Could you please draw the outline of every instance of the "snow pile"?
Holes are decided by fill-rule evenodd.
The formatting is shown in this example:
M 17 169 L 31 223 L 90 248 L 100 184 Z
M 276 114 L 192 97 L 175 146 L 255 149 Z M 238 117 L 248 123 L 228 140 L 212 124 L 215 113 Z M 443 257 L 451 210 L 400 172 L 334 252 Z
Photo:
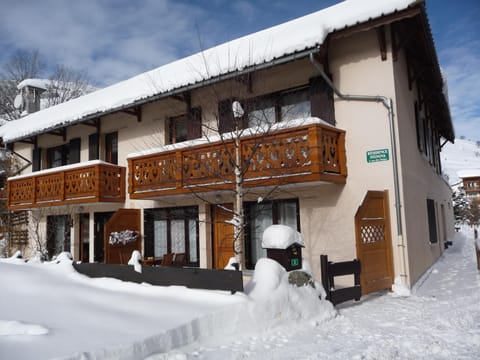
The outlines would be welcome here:
M 331 303 L 325 300 L 319 299 L 323 292 L 320 284 L 316 283 L 314 288 L 308 285 L 300 287 L 288 283 L 288 273 L 280 264 L 273 260 L 264 257 L 257 262 L 253 276 L 250 282 L 245 286 L 245 292 L 249 297 L 255 301 L 251 310 L 252 316 L 256 323 L 261 326 L 270 327 L 286 321 L 292 321 L 307 320 L 316 325 L 321 322 L 334 318 L 336 316 L 336 312 Z
M 18 321 L 4 321 L 0 320 L 0 336 L 28 335 L 44 335 L 49 333 L 49 330 L 42 326 L 33 324 L 28 324 L 22 323 Z
M 277 225 L 271 225 L 265 229 L 262 239 L 262 248 L 273 249 L 287 249 L 290 245 L 296 244 L 304 246 L 304 241 L 302 236 L 299 232 L 288 226 L 279 224 Z
M 409 287 L 407 285 L 403 284 L 401 279 L 399 276 L 395 277 L 394 283 L 392 286 L 392 294 L 393 296 L 402 297 L 408 297 L 411 295 L 411 291 Z
M 137 272 L 141 273 L 142 271 L 141 259 L 142 259 L 141 253 L 137 250 L 134 250 L 132 253 L 131 257 L 128 262 L 128 265 L 134 266 L 134 270 Z
M 18 250 L 10 257 L 8 258 L 0 258 L 0 262 L 16 264 L 21 264 L 25 263 L 25 261 L 22 257 L 22 253 Z

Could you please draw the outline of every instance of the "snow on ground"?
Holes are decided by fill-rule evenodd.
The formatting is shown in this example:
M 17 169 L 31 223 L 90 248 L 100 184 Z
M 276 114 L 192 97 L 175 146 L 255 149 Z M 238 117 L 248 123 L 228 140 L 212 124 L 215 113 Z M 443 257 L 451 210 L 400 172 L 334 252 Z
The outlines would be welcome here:
M 0 359 L 47 359 L 51 358 L 88 359 L 280 359 L 478 359 L 480 354 L 480 275 L 477 270 L 472 229 L 465 228 L 455 236 L 453 244 L 415 286 L 410 297 L 402 297 L 386 292 L 363 297 L 359 303 L 349 302 L 337 307 L 338 313 L 325 301 L 313 301 L 320 291 L 306 287 L 297 289 L 286 283 L 285 271 L 268 260 L 261 261 L 254 283 L 246 287 L 246 294 L 231 295 L 227 292 L 194 290 L 178 287 L 160 287 L 127 283 L 112 279 L 90 279 L 76 273 L 66 257 L 58 263 L 24 263 L 18 259 L 0 263 Z M 258 285 L 271 287 L 269 294 L 258 290 Z
M 316 325 L 306 321 L 288 321 L 279 326 L 260 332 L 240 333 L 234 336 L 214 338 L 192 344 L 164 355 L 151 356 L 148 360 L 172 359 L 317 359 L 480 359 L 480 274 L 477 270 L 473 239 L 473 230 L 465 228 L 465 232 L 456 234 L 453 244 L 433 267 L 420 279 L 412 290 L 413 295 L 409 297 L 399 297 L 389 293 L 379 293 L 365 297 L 359 303 L 349 302 L 338 306 L 338 316 L 332 320 Z

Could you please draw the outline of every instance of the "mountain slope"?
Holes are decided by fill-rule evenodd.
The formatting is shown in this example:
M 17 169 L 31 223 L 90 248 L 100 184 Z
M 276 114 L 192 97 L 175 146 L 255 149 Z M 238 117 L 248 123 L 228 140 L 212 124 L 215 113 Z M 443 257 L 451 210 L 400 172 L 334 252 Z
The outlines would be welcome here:
M 441 158 L 443 170 L 443 173 L 447 175 L 450 185 L 457 184 L 460 180 L 457 174 L 458 170 L 480 169 L 480 142 L 471 141 L 472 140 L 456 139 L 454 144 L 448 143 L 442 148 L 441 154 Z

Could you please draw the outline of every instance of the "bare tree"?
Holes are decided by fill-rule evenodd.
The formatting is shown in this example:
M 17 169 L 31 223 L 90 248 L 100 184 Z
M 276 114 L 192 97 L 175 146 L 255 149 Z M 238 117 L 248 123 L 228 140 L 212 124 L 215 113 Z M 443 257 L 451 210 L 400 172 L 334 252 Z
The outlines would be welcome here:
M 49 75 L 46 59 L 43 57 L 38 50 L 27 51 L 21 50 L 17 50 L 2 67 L 0 71 L 0 117 L 6 120 L 13 120 L 18 119 L 21 115 L 21 109 L 17 109 L 14 105 L 15 99 L 19 92 L 17 85 L 22 81 L 26 79 L 43 78 L 47 79 L 47 91 L 42 94 L 42 98 L 47 100 L 42 102 L 44 106 L 48 107 L 59 104 L 85 94 L 95 89 L 88 84 L 88 74 L 84 71 L 77 71 L 70 67 L 63 65 L 55 65 Z
M 70 67 L 62 65 L 56 66 L 49 78 L 50 82 L 46 93 L 47 107 L 53 106 L 67 101 L 86 94 L 94 89 L 88 84 L 88 76 L 86 71 L 77 71 Z

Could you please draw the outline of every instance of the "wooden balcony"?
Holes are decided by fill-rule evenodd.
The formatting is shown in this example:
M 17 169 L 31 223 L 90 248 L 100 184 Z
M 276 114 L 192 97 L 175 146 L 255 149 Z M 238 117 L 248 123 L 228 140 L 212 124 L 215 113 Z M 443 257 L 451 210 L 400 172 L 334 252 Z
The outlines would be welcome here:
M 244 180 L 244 187 L 275 186 L 279 185 L 312 182 L 345 183 L 347 174 L 345 152 L 345 131 L 317 123 L 273 131 L 267 134 L 245 136 L 240 139 L 241 157 L 245 171 Z M 165 150 L 153 154 L 136 156 L 128 159 L 129 173 L 129 193 L 131 198 L 143 199 L 194 192 L 209 192 L 234 188 L 234 168 L 232 160 L 235 156 L 234 140 L 219 141 L 184 147 L 172 149 L 167 146 Z
M 15 177 L 8 180 L 8 209 L 13 210 L 75 204 L 105 202 L 125 202 L 125 168 L 119 166 L 98 161 L 88 162 L 41 171 L 30 175 Z

